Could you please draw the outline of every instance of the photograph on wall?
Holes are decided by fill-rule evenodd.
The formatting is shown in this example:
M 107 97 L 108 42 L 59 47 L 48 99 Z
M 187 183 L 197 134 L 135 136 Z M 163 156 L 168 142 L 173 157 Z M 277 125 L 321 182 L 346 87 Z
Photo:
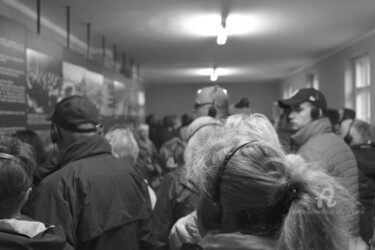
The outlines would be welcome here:
M 128 86 L 121 82 L 115 81 L 114 82 L 114 86 L 115 92 L 114 96 L 115 104 L 115 110 L 114 112 L 116 117 L 120 117 L 122 116 L 126 117 L 128 115 L 129 107 L 129 91 Z
M 92 71 L 90 71 L 83 67 L 79 66 L 67 62 L 63 62 L 63 79 L 62 98 L 72 95 L 85 95 L 98 107 L 99 111 L 103 105 L 104 101 L 103 93 L 105 88 L 104 83 L 104 79 L 103 75 Z
M 82 86 L 84 85 L 86 73 L 86 68 L 72 64 L 67 62 L 63 62 L 63 82 L 61 90 L 61 96 L 60 98 L 62 99 L 68 96 L 75 95 L 82 95 L 83 93 L 81 87 Z
M 85 78 L 83 82 L 81 82 L 81 88 L 82 94 L 89 98 L 98 108 L 100 110 L 101 110 L 104 104 L 104 79 L 103 75 L 92 71 L 86 71 Z
M 26 125 L 26 50 L 26 30 L 24 26 L 4 17 L 0 16 L 0 133 L 10 134 L 19 129 L 24 129 Z
M 131 117 L 138 117 L 139 115 L 139 108 L 138 91 L 139 93 L 138 84 L 137 86 L 136 82 L 132 82 L 129 92 L 130 97 L 129 104 L 129 113 Z
M 27 121 L 28 125 L 48 125 L 49 123 L 46 119 L 48 115 L 52 112 L 56 103 L 58 102 L 62 85 L 62 62 L 60 58 L 55 58 L 51 56 L 31 49 L 27 49 L 27 74 L 26 78 L 27 88 L 26 94 L 27 110 Z
M 100 113 L 103 116 L 113 116 L 114 114 L 114 96 L 115 92 L 113 80 L 106 77 L 104 77 L 103 96 L 103 105 L 101 106 Z

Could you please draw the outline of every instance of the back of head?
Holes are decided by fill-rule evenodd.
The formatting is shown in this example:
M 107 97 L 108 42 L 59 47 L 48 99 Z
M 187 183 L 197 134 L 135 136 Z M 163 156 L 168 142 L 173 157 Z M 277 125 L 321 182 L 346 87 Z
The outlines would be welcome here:
M 222 88 L 217 85 L 213 86 L 209 86 L 198 90 L 196 95 L 195 102 L 195 110 L 202 107 L 207 107 L 207 112 L 205 113 L 197 112 L 199 116 L 210 116 L 214 117 L 219 118 L 223 117 L 229 114 L 229 97 L 226 90 Z
M 175 168 L 184 164 L 185 163 L 184 158 L 184 153 L 186 144 L 180 138 L 176 137 L 175 137 L 170 140 L 164 143 L 160 149 L 159 152 L 160 157 L 167 169 Z
M 279 141 L 278 136 L 273 126 L 266 116 L 261 114 L 255 113 L 250 115 L 244 114 L 238 114 L 229 116 L 226 121 L 224 127 L 227 131 L 231 131 L 231 130 L 235 131 L 239 134 L 246 136 L 250 136 L 253 138 L 257 138 L 266 140 L 270 141 L 273 145 L 277 147 L 281 150 Z
M 32 176 L 35 164 L 30 146 L 13 137 L 4 136 L 0 136 L 0 219 L 13 218 L 20 210 L 22 206 L 26 201 L 28 193 L 32 183 Z
M 242 97 L 244 98 L 241 98 L 239 102 L 234 105 L 235 108 L 249 108 L 250 106 L 250 102 L 248 98 L 246 97 Z
M 51 134 L 51 138 L 52 142 L 56 142 L 60 140 L 61 135 L 60 131 L 56 131 L 56 127 L 72 134 L 79 135 L 92 135 L 96 134 L 100 131 L 101 127 L 100 123 L 99 111 L 97 107 L 85 96 L 74 95 L 65 98 L 55 105 L 54 111 L 50 117 L 52 123 Z
M 113 155 L 118 158 L 124 158 L 128 159 L 133 165 L 136 161 L 138 156 L 139 150 L 138 145 L 130 129 L 123 127 L 118 127 L 109 131 L 105 134 L 105 138 L 106 138 L 111 146 Z
M 339 124 L 339 111 L 335 109 L 328 108 L 327 111 L 327 117 L 329 118 L 332 125 L 335 125 Z
M 199 149 L 199 148 L 209 137 L 213 132 L 214 131 L 222 126 L 222 122 L 219 120 L 209 116 L 203 116 L 196 119 L 189 125 L 188 130 L 188 138 L 186 143 L 185 154 L 185 161 L 193 155 L 194 151 L 200 150 Z
M 35 158 L 38 165 L 43 163 L 46 159 L 46 155 L 43 146 L 42 141 L 38 134 L 35 131 L 31 130 L 18 130 L 13 136 L 26 143 L 30 145 L 33 149 Z
M 332 250 L 344 249 L 346 233 L 345 228 L 347 215 L 342 215 L 342 210 L 351 208 L 352 201 L 346 189 L 342 188 L 333 178 L 316 169 L 312 166 L 308 166 L 300 156 L 286 156 L 278 143 L 265 132 L 268 128 L 262 133 L 257 132 L 264 126 L 255 126 L 254 123 L 267 123 L 263 118 L 256 118 L 246 123 L 237 118 L 237 122 L 231 121 L 213 135 L 206 142 L 187 163 L 190 176 L 198 185 L 200 191 L 207 199 L 211 199 L 222 207 L 223 211 L 221 230 L 237 232 L 261 236 L 266 236 L 278 238 L 278 249 L 283 250 L 311 249 Z M 323 196 L 327 188 L 333 191 L 335 205 L 333 208 L 330 203 L 319 202 L 319 198 Z M 247 131 L 241 127 L 247 128 L 254 127 L 253 131 Z
M 342 127 L 346 128 L 346 135 L 344 139 L 350 144 L 352 145 L 361 144 L 365 144 L 371 142 L 372 137 L 371 135 L 371 131 L 370 124 L 366 122 L 359 120 L 353 120 L 347 119 L 342 122 Z
M 192 121 L 192 118 L 187 114 L 183 114 L 181 118 L 181 122 L 182 124 L 180 125 L 184 126 L 188 126 Z
M 339 114 L 340 114 L 339 123 L 340 123 L 345 120 L 348 119 L 352 119 L 353 121 L 356 117 L 356 112 L 352 109 L 346 108 L 342 108 L 344 109 L 340 109 Z

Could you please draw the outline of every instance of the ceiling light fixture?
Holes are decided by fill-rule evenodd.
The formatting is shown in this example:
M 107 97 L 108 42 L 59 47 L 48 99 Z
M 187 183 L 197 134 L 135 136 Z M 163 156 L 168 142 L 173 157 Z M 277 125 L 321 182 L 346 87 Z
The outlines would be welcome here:
M 220 29 L 218 33 L 217 40 L 217 44 L 220 45 L 224 45 L 226 43 L 228 35 L 228 31 L 226 27 L 226 23 L 224 20 L 221 25 Z
M 211 77 L 210 75 L 210 80 L 214 82 L 215 80 L 216 82 L 218 78 L 218 74 L 215 66 L 212 70 Z

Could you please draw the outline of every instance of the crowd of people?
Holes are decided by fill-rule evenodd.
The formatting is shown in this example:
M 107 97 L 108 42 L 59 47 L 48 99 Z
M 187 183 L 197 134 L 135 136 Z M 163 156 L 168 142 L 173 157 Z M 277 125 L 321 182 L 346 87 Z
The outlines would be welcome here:
M 249 100 L 245 97 L 231 106 L 227 91 L 216 85 L 197 90 L 193 115 L 167 116 L 160 123 L 150 114 L 144 123 L 130 126 L 123 124 L 103 129 L 97 107 L 87 97 L 75 95 L 67 97 L 57 103 L 49 119 L 51 123 L 50 136 L 55 147 L 53 153 L 47 155 L 36 132 L 27 130 L 0 137 L 0 249 L 143 249 L 158 250 L 219 249 L 336 250 L 359 250 L 372 248 L 373 228 L 373 212 L 375 193 L 375 153 L 370 124 L 356 119 L 354 110 L 346 109 L 338 110 L 330 109 L 323 93 L 313 88 L 301 88 L 290 98 L 276 102 L 282 111 L 280 118 L 272 122 L 262 114 L 251 113 Z

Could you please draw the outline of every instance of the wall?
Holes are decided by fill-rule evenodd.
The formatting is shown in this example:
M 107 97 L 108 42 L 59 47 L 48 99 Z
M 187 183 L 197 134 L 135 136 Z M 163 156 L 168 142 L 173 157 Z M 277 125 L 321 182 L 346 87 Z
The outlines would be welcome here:
M 306 86 L 306 75 L 316 72 L 319 75 L 320 89 L 326 96 L 329 107 L 337 109 L 344 107 L 353 108 L 353 104 L 351 101 L 351 95 L 345 94 L 346 90 L 345 86 L 351 82 L 350 67 L 352 59 L 358 56 L 368 53 L 370 58 L 371 72 L 371 123 L 375 124 L 375 68 L 371 65 L 375 65 L 375 34 L 368 35 L 368 36 L 353 43 L 325 58 L 291 76 L 284 81 L 280 89 L 280 94 L 286 89 L 290 87 L 295 90 Z
M 168 84 L 159 84 L 151 85 L 146 88 L 146 115 L 150 114 L 154 114 L 157 118 L 161 118 L 166 115 L 172 114 L 181 115 L 185 113 L 190 114 L 192 113 L 195 96 L 195 94 L 198 89 L 213 84 L 180 84 L 176 85 Z M 243 97 L 249 97 L 251 108 L 253 112 L 262 113 L 271 118 L 272 112 L 272 102 L 279 98 L 279 83 L 252 83 L 250 84 L 220 84 L 220 86 L 227 89 L 229 94 L 231 104 L 239 101 Z

